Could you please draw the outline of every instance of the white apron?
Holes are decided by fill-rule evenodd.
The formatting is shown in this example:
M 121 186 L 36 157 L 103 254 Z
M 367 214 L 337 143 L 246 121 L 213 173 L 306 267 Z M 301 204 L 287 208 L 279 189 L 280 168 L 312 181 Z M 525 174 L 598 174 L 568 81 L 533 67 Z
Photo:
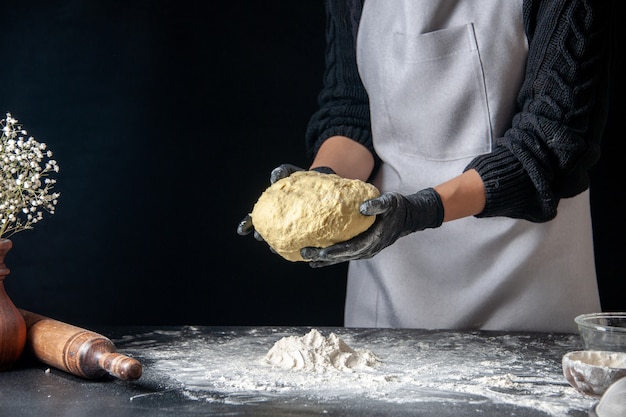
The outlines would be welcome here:
M 382 191 L 396 191 L 407 194 L 436 185 L 460 174 L 473 157 L 490 151 L 493 140 L 510 127 L 517 93 L 522 81 L 527 53 L 527 41 L 522 27 L 522 0 L 366 0 L 358 33 L 357 54 L 359 70 L 370 99 L 374 147 L 384 162 L 374 182 Z M 573 198 L 560 201 L 557 219 L 541 224 L 507 218 L 467 218 L 445 223 L 440 228 L 414 233 L 397 241 L 370 260 L 352 261 L 349 267 L 345 320 L 346 327 L 375 327 L 552 331 L 575 332 L 574 316 L 600 309 L 594 262 L 589 198 L 586 192 Z

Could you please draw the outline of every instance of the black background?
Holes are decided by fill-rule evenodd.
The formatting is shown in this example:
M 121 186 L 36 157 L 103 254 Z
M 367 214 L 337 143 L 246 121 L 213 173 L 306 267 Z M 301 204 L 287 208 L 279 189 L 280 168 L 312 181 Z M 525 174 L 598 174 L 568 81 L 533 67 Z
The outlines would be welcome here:
M 309 116 L 314 111 L 322 79 L 324 47 L 324 12 L 322 0 L 287 1 L 282 0 L 215 2 L 200 0 L 133 0 L 122 2 L 107 0 L 0 0 L 0 113 L 11 112 L 37 140 L 48 144 L 60 166 L 56 190 L 61 193 L 56 215 L 11 238 L 14 244 L 5 261 L 11 272 L 4 284 L 16 306 L 79 325 L 120 324 L 275 325 L 342 325 L 346 265 L 314 270 L 303 264 L 284 261 L 250 237 L 237 236 L 236 226 L 266 186 L 271 169 L 284 161 L 305 167 L 303 135 Z M 617 148 L 623 136 L 617 134 L 617 111 L 611 111 L 601 162 L 592 172 L 592 205 L 599 280 L 604 310 L 626 310 L 623 293 L 624 209 L 622 161 Z M 623 81 L 615 79 L 613 105 L 622 99 Z M 623 71 L 620 56 L 613 66 Z

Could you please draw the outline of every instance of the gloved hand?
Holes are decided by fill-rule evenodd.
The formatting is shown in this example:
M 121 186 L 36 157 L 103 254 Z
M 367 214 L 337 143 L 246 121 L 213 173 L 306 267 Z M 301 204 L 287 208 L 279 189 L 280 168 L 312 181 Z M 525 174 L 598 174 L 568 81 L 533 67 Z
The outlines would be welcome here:
M 335 264 L 346 261 L 371 258 L 398 239 L 411 233 L 429 228 L 436 228 L 442 224 L 444 215 L 444 208 L 439 194 L 432 188 L 428 188 L 407 196 L 394 192 L 383 193 L 380 197 L 363 202 L 360 207 L 361 214 L 370 216 L 375 214 L 378 218 L 369 229 L 348 241 L 339 243 L 325 248 L 306 247 L 301 250 L 302 257 L 306 260 L 310 260 L 310 267 L 321 267 Z
M 290 164 L 281 164 L 281 165 L 273 169 L 270 175 L 270 184 L 273 184 L 279 180 L 285 178 L 298 171 L 304 171 L 304 169 Z M 256 240 L 263 241 L 263 239 L 255 230 L 250 215 L 246 215 L 239 224 L 237 228 L 237 233 L 240 235 L 247 235 L 253 232 Z M 318 167 L 318 168 L 311 169 L 315 171 L 328 174 L 334 174 L 334 172 L 331 168 L 325 167 Z

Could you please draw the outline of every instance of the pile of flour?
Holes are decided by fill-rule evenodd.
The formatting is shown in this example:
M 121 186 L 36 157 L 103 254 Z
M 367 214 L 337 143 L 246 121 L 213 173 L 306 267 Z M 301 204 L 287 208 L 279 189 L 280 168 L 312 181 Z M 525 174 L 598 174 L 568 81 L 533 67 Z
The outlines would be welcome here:
M 351 371 L 357 369 L 362 369 L 375 366 L 381 361 L 371 352 L 366 350 L 353 349 L 334 333 L 330 333 L 329 337 L 324 337 L 318 330 L 314 329 L 302 337 L 292 336 L 284 337 L 276 342 L 264 358 L 267 363 L 281 368 L 317 372 L 323 372 L 335 370 L 344 371 Z

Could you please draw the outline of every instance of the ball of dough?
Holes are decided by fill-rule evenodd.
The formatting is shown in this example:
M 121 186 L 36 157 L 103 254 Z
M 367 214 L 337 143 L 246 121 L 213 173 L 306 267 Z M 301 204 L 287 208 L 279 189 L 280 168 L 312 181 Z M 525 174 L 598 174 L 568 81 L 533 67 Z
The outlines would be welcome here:
M 346 179 L 334 174 L 324 174 L 313 171 L 298 171 L 276 182 L 266 189 L 255 204 L 250 215 L 255 229 L 274 250 L 285 259 L 292 261 L 305 261 L 300 254 L 300 249 L 304 247 L 326 247 L 349 239 L 365 231 L 373 224 L 375 217 L 362 215 L 359 211 L 359 206 L 366 200 L 378 197 L 380 193 L 376 187 L 360 180 Z

